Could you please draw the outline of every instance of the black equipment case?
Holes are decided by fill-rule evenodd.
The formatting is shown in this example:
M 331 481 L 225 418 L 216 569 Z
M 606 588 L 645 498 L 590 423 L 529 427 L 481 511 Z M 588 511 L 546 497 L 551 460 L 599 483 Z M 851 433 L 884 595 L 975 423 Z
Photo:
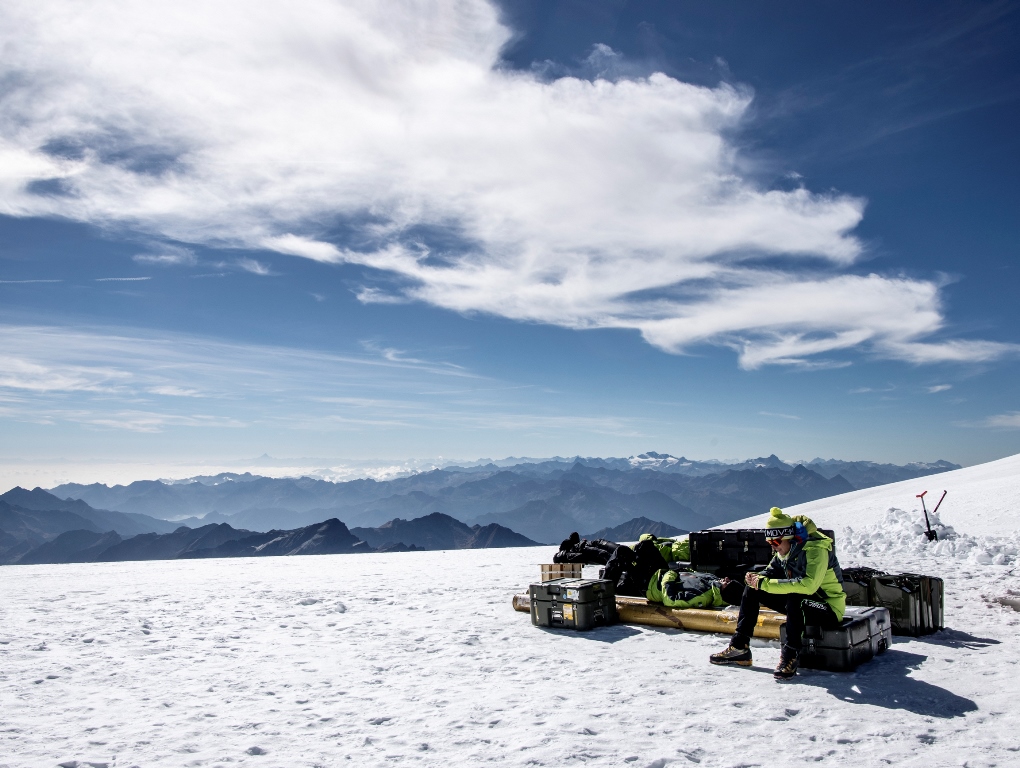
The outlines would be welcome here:
M 890 612 L 894 634 L 916 636 L 930 634 L 944 628 L 944 584 L 942 578 L 907 573 L 874 575 L 869 586 L 869 602 L 873 605 L 887 608 Z
M 691 532 L 689 536 L 691 568 L 697 571 L 737 575 L 741 569 L 748 570 L 765 566 L 772 560 L 773 552 L 767 541 L 766 529 L 715 529 Z M 830 538 L 835 539 L 833 530 L 818 529 Z
M 879 607 L 848 607 L 839 628 L 834 630 L 824 630 L 816 626 L 806 626 L 802 649 L 799 658 L 800 667 L 841 672 L 852 671 L 860 664 L 887 650 L 892 641 L 892 627 L 889 610 Z M 781 642 L 786 644 L 786 624 L 781 629 Z
M 843 588 L 846 595 L 846 605 L 864 607 L 875 604 L 871 602 L 870 593 L 871 579 L 876 576 L 886 576 L 886 572 L 866 567 L 848 567 L 842 569 L 843 581 Z
M 847 597 L 847 605 L 886 607 L 890 612 L 894 635 L 918 636 L 932 633 L 944 628 L 944 584 L 942 578 L 913 574 L 892 574 L 864 567 L 843 568 L 844 583 L 843 587 Z
M 614 584 L 610 580 L 597 579 L 556 579 L 547 582 L 531 584 L 529 588 L 532 622 L 534 626 L 571 629 L 585 631 L 600 626 L 615 624 L 617 619 Z

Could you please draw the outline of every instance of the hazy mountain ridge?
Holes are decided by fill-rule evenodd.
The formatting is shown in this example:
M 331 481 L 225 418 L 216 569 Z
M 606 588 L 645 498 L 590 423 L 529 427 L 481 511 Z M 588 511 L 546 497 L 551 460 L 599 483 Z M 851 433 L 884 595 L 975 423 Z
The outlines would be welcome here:
M 956 468 L 949 463 L 897 465 L 817 459 L 810 465 L 790 465 L 774 455 L 739 462 L 699 461 L 650 452 L 627 458 L 590 458 L 527 460 L 505 467 L 507 460 L 433 470 L 386 481 L 368 479 L 334 482 L 309 477 L 277 479 L 232 473 L 173 482 L 141 481 L 124 486 L 64 485 L 53 489 L 56 494 L 82 499 L 95 506 L 176 520 L 193 527 L 216 521 L 251 530 L 294 529 L 335 517 L 356 528 L 374 529 L 389 520 L 419 518 L 438 513 L 468 525 L 501 525 L 536 541 L 554 543 L 572 531 L 611 528 L 642 517 L 684 530 L 694 530 L 745 517 L 768 506 L 797 504 L 885 482 Z M 858 480 L 849 481 L 844 471 Z
M 530 546 L 536 546 L 536 542 L 503 526 L 495 524 L 469 526 L 450 516 L 440 513 L 432 513 L 426 516 L 411 520 L 394 519 L 376 528 L 354 528 L 350 531 L 376 549 L 411 543 L 420 548 L 430 550 Z
M 259 532 L 234 527 L 225 522 L 212 522 L 192 527 L 157 521 L 175 529 L 168 533 L 145 532 L 123 537 L 116 529 L 101 530 L 93 519 L 131 528 L 139 523 L 129 515 L 93 509 L 82 500 L 64 501 L 39 489 L 30 492 L 18 487 L 7 495 L 42 508 L 50 504 L 58 509 L 28 509 L 0 501 L 0 564 L 37 564 L 163 560 L 188 558 L 280 556 L 356 552 L 532 546 L 537 543 L 500 525 L 467 526 L 454 518 L 436 513 L 412 521 L 396 519 L 377 529 L 363 529 L 374 545 L 352 533 L 344 523 L 334 517 L 294 529 Z
M 612 528 L 605 528 L 593 533 L 581 534 L 581 538 L 592 540 L 603 539 L 616 542 L 635 542 L 642 534 L 650 533 L 657 537 L 674 537 L 683 535 L 690 532 L 646 518 L 636 518 L 628 522 Z

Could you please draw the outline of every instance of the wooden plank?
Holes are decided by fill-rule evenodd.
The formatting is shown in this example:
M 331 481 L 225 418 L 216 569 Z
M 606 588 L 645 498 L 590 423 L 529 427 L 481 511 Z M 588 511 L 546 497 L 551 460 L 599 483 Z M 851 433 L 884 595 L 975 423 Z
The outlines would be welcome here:
M 697 631 L 732 634 L 736 631 L 737 613 L 735 609 L 712 610 L 708 609 L 673 609 L 636 597 L 616 596 L 617 611 L 621 623 L 671 627 L 687 631 Z M 781 626 L 786 622 L 786 615 L 764 609 L 760 612 L 753 636 L 765 639 L 779 639 Z M 524 593 L 513 596 L 513 606 L 515 610 L 530 613 L 530 594 Z

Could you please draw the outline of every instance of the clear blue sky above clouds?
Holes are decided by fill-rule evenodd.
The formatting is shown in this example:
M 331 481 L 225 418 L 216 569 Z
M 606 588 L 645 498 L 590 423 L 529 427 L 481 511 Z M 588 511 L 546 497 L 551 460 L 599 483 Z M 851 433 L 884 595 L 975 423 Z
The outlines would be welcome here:
M 163 8 L 146 2 L 9 0 L 0 12 L 0 378 L 0 459 L 47 461 L 61 456 L 156 461 L 235 458 L 260 454 L 362 458 L 619 455 L 655 450 L 700 458 L 753 456 L 978 462 L 1020 451 L 1018 248 L 1020 240 L 1020 9 L 1010 3 L 487 2 L 180 2 Z

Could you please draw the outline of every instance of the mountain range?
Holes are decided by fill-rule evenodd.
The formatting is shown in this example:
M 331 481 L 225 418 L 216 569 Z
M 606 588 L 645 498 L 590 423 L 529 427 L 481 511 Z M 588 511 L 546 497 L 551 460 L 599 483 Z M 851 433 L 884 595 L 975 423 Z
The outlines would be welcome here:
M 141 481 L 118 486 L 65 484 L 51 490 L 60 498 L 81 499 L 94 507 L 174 521 L 177 525 L 200 526 L 215 522 L 249 530 L 294 529 L 335 517 L 355 528 L 373 528 L 395 519 L 412 519 L 440 513 L 469 525 L 501 525 L 536 541 L 554 543 L 573 531 L 599 531 L 642 517 L 683 530 L 701 529 L 747 516 L 763 508 L 801 503 L 879 484 L 957 468 L 947 461 L 898 465 L 816 459 L 804 464 L 790 465 L 774 455 L 740 462 L 699 461 L 653 452 L 627 458 L 595 458 L 507 460 L 448 467 L 385 481 L 369 479 L 335 482 L 308 477 L 280 479 L 233 473 L 193 478 L 189 481 Z
M 352 533 L 344 523 L 333 518 L 295 529 L 261 532 L 235 528 L 226 523 L 211 523 L 190 527 L 159 520 L 149 527 L 137 516 L 95 509 L 79 499 L 69 503 L 41 489 L 30 491 L 15 487 L 0 499 L 0 564 L 22 564 L 112 562 L 217 557 L 250 557 L 358 552 L 534 546 L 536 542 L 496 524 L 468 526 L 454 518 L 436 513 L 416 520 L 395 519 L 377 528 L 359 528 Z M 7 500 L 18 500 L 34 508 L 12 504 Z
M 734 463 L 698 461 L 651 452 L 626 459 L 589 458 L 529 460 L 503 467 L 506 461 L 443 468 L 386 481 L 364 479 L 337 483 L 308 477 L 282 479 L 232 473 L 174 481 L 141 481 L 118 486 L 66 484 L 48 491 L 15 488 L 0 496 L 0 563 L 67 562 L 199 556 L 237 556 L 241 553 L 311 551 L 350 546 L 350 551 L 473 548 L 555 543 L 573 531 L 595 531 L 587 537 L 632 540 L 643 531 L 667 535 L 719 525 L 775 506 L 787 506 L 843 493 L 874 484 L 955 469 L 951 463 L 896 465 L 818 459 L 794 466 L 772 456 Z M 334 519 L 353 540 L 316 536 L 313 532 Z

